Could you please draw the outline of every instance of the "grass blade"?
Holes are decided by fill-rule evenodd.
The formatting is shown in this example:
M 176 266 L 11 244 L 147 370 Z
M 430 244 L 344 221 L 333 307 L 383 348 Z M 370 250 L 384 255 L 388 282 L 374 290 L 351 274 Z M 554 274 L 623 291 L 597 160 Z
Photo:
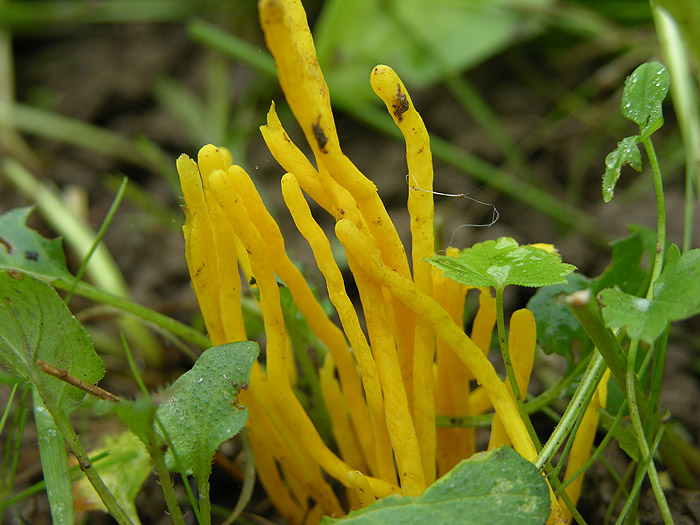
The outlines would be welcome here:
M 35 421 L 37 430 L 38 442 L 45 484 L 50 506 L 53 523 L 70 525 L 74 523 L 72 490 L 65 441 L 62 435 L 58 430 L 54 421 L 38 394 L 34 391 L 33 400 Z

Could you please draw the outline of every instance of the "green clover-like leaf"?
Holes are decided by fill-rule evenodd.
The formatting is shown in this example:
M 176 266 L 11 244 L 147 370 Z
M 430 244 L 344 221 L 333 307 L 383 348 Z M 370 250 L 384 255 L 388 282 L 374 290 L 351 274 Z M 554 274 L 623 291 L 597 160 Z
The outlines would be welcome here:
M 492 286 L 497 289 L 501 289 L 508 285 L 516 285 L 530 287 L 541 287 L 566 282 L 566 276 L 575 270 L 575 266 L 563 263 L 558 255 L 537 247 L 525 245 L 521 246 L 513 239 L 509 237 L 478 243 L 461 251 L 457 257 L 435 255 L 425 260 L 443 271 L 445 276 L 469 286 L 478 287 Z
M 618 181 L 621 174 L 622 166 L 629 165 L 637 171 L 641 173 L 642 167 L 641 155 L 637 144 L 638 140 L 637 136 L 626 137 L 626 138 L 619 142 L 616 148 L 606 156 L 605 162 L 606 168 L 603 178 L 602 190 L 604 202 L 610 202 L 613 197 L 614 189 Z
M 700 313 L 700 249 L 688 251 L 681 256 L 677 247 L 674 245 L 669 248 L 666 263 L 661 274 L 655 283 L 653 297 L 649 299 L 628 294 L 615 289 L 607 289 L 600 293 L 599 298 L 602 305 L 602 315 L 607 326 L 613 328 L 626 327 L 628 335 L 635 339 L 641 339 L 651 344 L 660 336 L 670 321 L 685 319 Z
M 624 116 L 638 125 L 640 130 L 640 141 L 644 140 L 663 125 L 662 103 L 666 96 L 669 88 L 670 78 L 665 66 L 658 62 L 651 62 L 640 65 L 626 80 L 621 103 L 621 109 Z

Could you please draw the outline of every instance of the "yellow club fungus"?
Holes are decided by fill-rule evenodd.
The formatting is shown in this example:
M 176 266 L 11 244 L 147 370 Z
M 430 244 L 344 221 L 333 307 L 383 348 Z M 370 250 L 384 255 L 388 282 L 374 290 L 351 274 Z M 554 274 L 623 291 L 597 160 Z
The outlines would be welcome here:
M 197 163 L 184 155 L 176 161 L 185 200 L 186 256 L 193 285 L 213 345 L 247 339 L 241 309 L 242 282 L 254 281 L 265 326 L 265 365 L 254 364 L 250 388 L 241 394 L 241 402 L 249 407 L 248 429 L 259 478 L 277 509 L 291 523 L 317 523 L 322 515 L 338 516 L 392 493 L 416 495 L 461 460 L 475 453 L 474 433 L 469 429 L 436 429 L 435 413 L 458 416 L 474 415 L 495 407 L 493 443 L 511 444 L 524 457 L 532 461 L 537 454 L 509 390 L 486 357 L 496 318 L 495 301 L 488 289 L 482 289 L 471 338 L 461 328 L 466 287 L 443 277 L 423 260 L 434 252 L 432 166 L 428 133 L 403 84 L 391 67 L 377 66 L 371 74 L 371 84 L 404 135 L 409 178 L 408 199 L 412 241 L 410 261 L 373 182 L 363 175 L 341 151 L 327 91 L 303 8 L 299 0 L 263 0 L 259 2 L 260 19 L 287 100 L 313 152 L 316 168 L 290 140 L 272 105 L 261 133 L 273 156 L 287 173 L 281 179 L 282 196 L 297 228 L 310 246 L 341 324 L 337 326 L 326 315 L 301 274 L 286 255 L 283 236 L 244 169 L 234 164 L 227 151 L 209 145 L 201 149 Z M 279 280 L 287 287 L 297 308 L 328 352 L 318 374 L 323 401 L 328 409 L 335 443 L 326 443 L 294 391 L 295 367 L 280 301 Z M 329 239 L 313 217 L 304 193 L 336 219 L 336 236 L 342 244 L 360 297 L 362 315 L 347 294 L 344 279 L 332 254 Z M 522 390 L 528 382 L 534 346 L 534 324 L 528 311 L 516 312 L 510 329 L 513 351 L 524 355 L 513 359 Z M 345 487 L 345 498 L 340 498 L 328 478 Z M 470 391 L 471 380 L 476 378 L 480 386 Z M 366 334 L 360 320 L 365 317 Z

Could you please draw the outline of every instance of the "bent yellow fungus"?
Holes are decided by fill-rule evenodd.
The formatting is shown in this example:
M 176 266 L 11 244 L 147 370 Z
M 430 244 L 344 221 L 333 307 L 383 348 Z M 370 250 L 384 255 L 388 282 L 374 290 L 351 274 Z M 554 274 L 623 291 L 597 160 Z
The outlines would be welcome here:
M 305 280 L 286 254 L 284 238 L 251 180 L 225 149 L 209 145 L 201 149 L 197 163 L 184 155 L 176 161 L 184 195 L 186 255 L 191 279 L 213 345 L 246 339 L 240 300 L 248 282 L 254 281 L 265 326 L 265 362 L 253 365 L 249 390 L 241 393 L 241 403 L 249 407 L 248 430 L 259 478 L 276 508 L 292 524 L 317 523 L 323 514 L 337 516 L 391 494 L 418 495 L 438 477 L 476 451 L 473 428 L 436 429 L 435 415 L 473 416 L 495 408 L 492 443 L 510 443 L 526 459 L 534 460 L 536 451 L 509 390 L 486 357 L 496 321 L 496 303 L 489 289 L 480 289 L 479 307 L 469 338 L 461 325 L 467 287 L 447 279 L 422 260 L 434 251 L 433 169 L 428 133 L 403 83 L 391 68 L 379 65 L 371 72 L 371 84 L 405 137 L 408 177 L 407 196 L 411 235 L 410 261 L 375 186 L 342 152 L 332 113 L 328 89 L 319 66 L 304 10 L 299 0 L 261 0 L 258 8 L 267 43 L 277 65 L 281 87 L 315 157 L 311 162 L 287 135 L 272 103 L 261 133 L 272 155 L 287 173 L 281 179 L 282 195 L 296 227 L 309 244 L 340 323 L 337 327 L 324 311 Z M 318 373 L 321 394 L 329 413 L 335 443 L 325 442 L 293 389 L 296 367 L 281 306 L 278 279 L 288 288 L 299 311 L 328 352 Z M 510 340 L 518 383 L 525 392 L 534 348 L 534 324 L 530 312 L 521 311 L 511 321 Z M 333 255 L 329 238 L 314 218 L 304 193 L 336 220 L 335 235 L 346 250 L 347 261 L 359 294 L 359 306 L 348 295 L 345 279 Z M 333 488 L 345 486 L 345 501 Z M 448 249 L 448 255 L 457 256 L 457 249 Z M 481 386 L 469 385 L 474 378 Z

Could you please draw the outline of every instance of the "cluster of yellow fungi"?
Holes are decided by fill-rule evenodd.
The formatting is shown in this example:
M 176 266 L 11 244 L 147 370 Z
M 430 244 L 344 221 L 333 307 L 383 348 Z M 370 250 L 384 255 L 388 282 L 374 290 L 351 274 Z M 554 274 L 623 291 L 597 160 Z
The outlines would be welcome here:
M 432 163 L 428 133 L 401 80 L 391 68 L 379 65 L 371 72 L 371 84 L 405 137 L 408 171 L 414 180 L 407 193 L 412 241 L 411 263 L 375 187 L 341 151 L 332 113 L 328 89 L 320 69 L 304 10 L 299 0 L 262 0 L 258 8 L 267 43 L 275 60 L 284 94 L 313 152 L 316 168 L 291 141 L 272 106 L 261 132 L 272 155 L 287 173 L 280 179 L 284 201 L 298 229 L 311 248 L 343 330 L 332 322 L 285 251 L 283 236 L 245 170 L 234 163 L 226 150 L 209 145 L 201 149 L 196 163 L 184 154 L 177 161 L 185 203 L 186 256 L 193 285 L 213 345 L 246 340 L 241 304 L 241 274 L 258 289 L 266 336 L 266 365 L 254 364 L 249 388 L 239 396 L 249 411 L 247 430 L 260 480 L 277 509 L 291 523 L 318 523 L 322 515 L 339 516 L 392 493 L 416 495 L 462 460 L 476 453 L 473 428 L 436 428 L 435 415 L 469 416 L 496 409 L 489 447 L 511 445 L 525 458 L 533 462 L 537 453 L 509 390 L 486 358 L 496 318 L 495 300 L 488 289 L 482 289 L 470 338 L 461 328 L 466 287 L 445 277 L 422 259 L 434 253 Z M 277 278 L 288 288 L 295 304 L 328 352 L 319 374 L 323 398 L 329 412 L 337 454 L 325 443 L 295 394 L 296 366 L 285 327 Z M 526 392 L 535 346 L 535 321 L 530 311 L 520 310 L 510 319 L 510 345 L 519 386 Z M 366 337 L 325 233 L 313 217 L 304 193 L 335 218 L 335 234 L 343 247 L 360 296 L 367 332 Z M 345 497 L 339 499 L 328 480 L 328 475 L 345 487 Z M 564 523 L 555 498 L 551 523 Z M 481 385 L 469 391 L 472 379 Z

